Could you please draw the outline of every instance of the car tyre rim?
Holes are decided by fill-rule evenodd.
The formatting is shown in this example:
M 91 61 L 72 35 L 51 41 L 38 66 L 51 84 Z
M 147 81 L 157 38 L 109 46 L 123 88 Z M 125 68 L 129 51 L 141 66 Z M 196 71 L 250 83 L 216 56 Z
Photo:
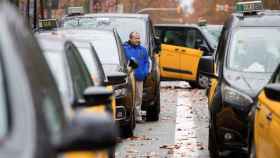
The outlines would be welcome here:
M 199 81 L 198 79 L 199 86 L 203 88 L 207 88 L 209 85 L 209 81 L 208 77 L 205 76 L 200 74 L 199 77 Z

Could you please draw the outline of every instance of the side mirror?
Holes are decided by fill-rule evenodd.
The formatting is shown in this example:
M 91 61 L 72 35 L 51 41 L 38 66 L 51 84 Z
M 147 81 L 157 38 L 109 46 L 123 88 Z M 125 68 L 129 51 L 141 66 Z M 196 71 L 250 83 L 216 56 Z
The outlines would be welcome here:
M 200 48 L 203 43 L 204 42 L 200 39 L 196 39 L 195 44 L 195 48 L 198 49 Z
M 115 73 L 108 74 L 107 76 L 108 82 L 107 80 L 106 85 L 115 85 L 122 84 L 126 83 L 127 74 L 122 72 L 113 72 Z
M 161 42 L 159 37 L 155 37 L 155 46 L 153 51 L 156 53 L 160 53 L 161 49 Z
M 66 129 L 62 132 L 62 138 L 54 144 L 56 150 L 60 153 L 70 152 L 77 151 L 88 151 L 105 149 L 113 147 L 117 144 L 117 138 L 119 135 L 119 131 L 112 118 L 109 114 L 105 113 L 96 113 L 79 112 L 75 116 L 70 122 Z
M 272 99 L 270 100 L 280 101 L 280 84 L 268 84 L 268 85 L 264 87 L 264 92 L 267 98 Z
M 199 50 L 203 51 L 204 54 L 209 54 L 210 52 L 209 47 L 202 41 L 204 40 L 198 39 L 197 39 L 195 44 L 195 48 L 197 49 L 201 49 Z
M 128 66 L 132 68 L 133 69 L 139 68 L 138 67 L 138 62 L 134 59 L 130 59 L 128 62 Z
M 77 102 L 73 104 L 73 108 L 88 107 L 95 106 L 103 104 L 105 104 L 105 105 L 111 102 L 111 96 L 113 95 L 113 91 L 112 90 L 108 90 L 106 87 L 92 86 L 94 87 L 89 87 L 85 90 L 83 95 L 85 100 L 80 100 Z
M 212 56 L 202 56 L 200 60 L 199 67 L 199 69 L 200 73 L 208 77 L 213 78 L 217 78 L 216 74 L 215 76 L 214 65 L 214 57 Z

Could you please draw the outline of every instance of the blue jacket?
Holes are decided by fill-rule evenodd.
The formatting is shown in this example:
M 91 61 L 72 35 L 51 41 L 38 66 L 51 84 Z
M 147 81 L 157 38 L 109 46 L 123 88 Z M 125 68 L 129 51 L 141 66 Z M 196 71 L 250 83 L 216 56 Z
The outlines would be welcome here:
M 144 79 L 148 76 L 149 70 L 149 57 L 146 48 L 140 45 L 138 46 L 131 45 L 129 42 L 127 42 L 123 44 L 123 47 L 125 51 L 126 59 L 128 60 L 132 58 L 134 58 L 138 63 L 138 68 L 134 70 L 134 75 L 136 79 L 136 80 L 141 81 L 146 80 Z

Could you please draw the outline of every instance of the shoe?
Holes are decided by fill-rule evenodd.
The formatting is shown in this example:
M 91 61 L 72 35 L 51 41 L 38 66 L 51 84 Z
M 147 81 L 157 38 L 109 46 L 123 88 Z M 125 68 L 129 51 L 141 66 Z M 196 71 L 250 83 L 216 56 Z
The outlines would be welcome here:
M 142 119 L 136 119 L 136 123 L 143 123 L 146 122 Z

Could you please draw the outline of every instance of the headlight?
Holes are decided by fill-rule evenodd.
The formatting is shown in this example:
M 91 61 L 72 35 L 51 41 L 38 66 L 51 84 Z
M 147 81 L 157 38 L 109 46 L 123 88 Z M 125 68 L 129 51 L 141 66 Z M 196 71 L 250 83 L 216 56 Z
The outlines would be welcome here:
M 119 89 L 115 89 L 114 92 L 116 96 L 123 96 L 127 95 L 127 88 L 121 88 Z
M 222 87 L 222 91 L 223 101 L 230 104 L 238 106 L 248 106 L 252 104 L 253 102 L 252 98 L 249 96 L 235 89 L 230 87 L 224 83 L 223 83 Z

